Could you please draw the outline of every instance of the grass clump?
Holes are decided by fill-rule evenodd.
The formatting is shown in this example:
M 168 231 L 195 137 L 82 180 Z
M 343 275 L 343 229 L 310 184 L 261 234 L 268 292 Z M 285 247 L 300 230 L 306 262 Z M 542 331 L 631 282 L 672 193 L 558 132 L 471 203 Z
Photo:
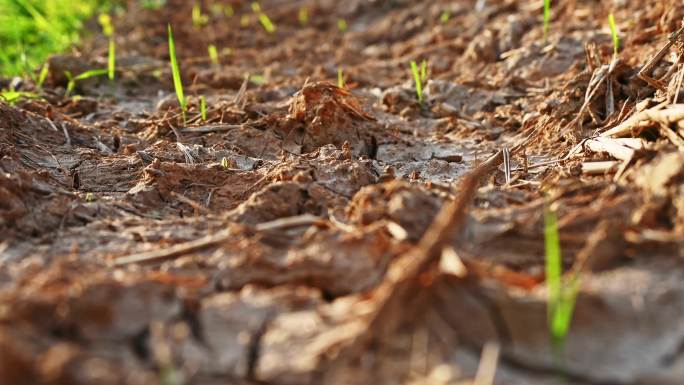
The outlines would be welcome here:
M 420 104 L 423 104 L 424 100 L 423 88 L 427 80 L 427 61 L 423 60 L 419 68 L 415 60 L 410 62 L 411 70 L 413 78 L 415 85 L 417 97 Z
M 25 75 L 30 74 L 44 62 L 50 54 L 64 51 L 79 41 L 79 36 L 84 30 L 84 22 L 98 13 L 108 11 L 111 2 L 106 0 L 82 0 L 78 1 L 68 0 L 0 0 L 0 75 L 5 76 Z
M 612 39 L 613 43 L 614 53 L 614 57 L 617 57 L 618 55 L 619 50 L 620 46 L 620 42 L 614 16 L 611 12 L 608 16 L 608 20 L 611 32 Z
M 184 123 L 186 119 L 187 101 L 184 95 L 184 91 L 179 67 L 176 55 L 176 52 L 172 28 L 170 24 L 168 24 L 168 40 L 170 61 L 174 86 L 177 98 L 182 111 L 183 119 Z
M 545 230 L 545 248 L 546 252 L 545 269 L 548 297 L 547 307 L 548 311 L 548 325 L 553 345 L 558 356 L 562 357 L 562 352 L 572 319 L 574 308 L 579 287 L 579 280 L 575 274 L 565 280 L 562 275 L 562 258 L 556 212 L 546 205 L 544 210 Z

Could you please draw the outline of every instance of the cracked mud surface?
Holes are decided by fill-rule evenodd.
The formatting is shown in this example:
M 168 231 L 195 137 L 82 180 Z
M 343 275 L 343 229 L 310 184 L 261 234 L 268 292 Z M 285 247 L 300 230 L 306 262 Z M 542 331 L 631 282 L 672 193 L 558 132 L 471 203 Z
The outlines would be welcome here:
M 191 23 L 191 2 L 175 0 L 158 10 L 145 10 L 132 0 L 125 14 L 115 18 L 118 68 L 116 82 L 93 78 L 78 84 L 78 98 L 64 97 L 64 69 L 77 73 L 106 64 L 106 39 L 96 34 L 72 55 L 53 56 L 42 99 L 0 104 L 0 384 L 107 384 L 471 384 L 484 346 L 492 341 L 500 347 L 496 384 L 680 384 L 684 375 L 684 155 L 684 115 L 678 103 L 649 114 L 622 139 L 597 151 L 586 141 L 679 94 L 679 89 L 658 89 L 636 78 L 640 69 L 681 25 L 684 8 L 678 1 L 615 1 L 616 6 L 571 0 L 555 6 L 548 44 L 542 44 L 541 4 L 511 0 L 489 1 L 476 13 L 474 1 L 264 1 L 260 4 L 279 29 L 270 35 L 259 26 L 248 2 L 232 1 L 236 16 L 210 15 L 209 24 L 198 29 Z M 461 178 L 503 148 L 512 149 L 512 180 L 507 184 L 502 165 L 482 178 L 462 225 L 440 261 L 406 282 L 398 302 L 386 306 L 379 325 L 368 321 L 382 303 L 378 288 L 393 280 L 391 267 L 418 250 L 441 209 L 461 196 Z M 548 335 L 544 265 L 543 206 L 549 200 L 557 207 L 565 268 L 581 270 L 581 286 L 560 372 Z M 185 125 L 173 93 L 166 41 L 166 23 L 173 23 L 189 107 Z M 585 105 L 594 78 L 607 69 L 613 47 L 604 21 L 611 10 L 623 24 L 621 61 L 611 70 L 611 89 L 601 82 Z M 424 105 L 417 103 L 408 61 L 423 59 L 430 63 Z M 684 70 L 668 56 L 653 73 L 673 85 Z M 640 143 L 621 170 L 586 171 L 595 163 L 616 160 L 635 143 Z M 213 65 L 206 56 L 208 44 L 232 49 Z M 300 26 L 297 13 L 305 5 L 310 11 L 309 25 Z M 200 95 L 208 100 L 207 122 L 199 118 Z M 338 68 L 342 68 L 347 89 L 335 87 Z M 264 83 L 244 80 L 246 74 L 263 76 Z M 350 27 L 342 34 L 336 24 L 341 17 Z M 448 8 L 451 19 L 440 23 L 440 15 Z M 241 15 L 249 15 L 249 26 L 240 26 Z

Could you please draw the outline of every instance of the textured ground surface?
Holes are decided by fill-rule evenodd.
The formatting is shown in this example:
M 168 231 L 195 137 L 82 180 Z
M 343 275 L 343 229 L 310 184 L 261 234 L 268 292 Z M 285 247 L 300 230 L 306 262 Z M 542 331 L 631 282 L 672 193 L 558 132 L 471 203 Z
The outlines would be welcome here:
M 272 35 L 262 29 L 248 2 L 231 1 L 235 15 L 228 17 L 210 1 L 202 2 L 208 24 L 193 27 L 190 1 L 173 0 L 159 10 L 145 10 L 132 1 L 125 14 L 115 18 L 118 65 L 116 82 L 95 78 L 78 83 L 75 97 L 65 97 L 65 70 L 75 73 L 106 66 L 107 40 L 96 34 L 74 53 L 52 58 L 46 86 L 40 91 L 27 79 L 21 89 L 40 93 L 42 99 L 0 104 L 0 384 L 102 384 L 468 384 L 476 375 L 482 349 L 490 341 L 499 347 L 496 384 L 682 384 L 684 363 L 684 106 L 677 104 L 684 71 L 676 60 L 683 43 L 679 40 L 649 74 L 659 82 L 646 83 L 636 75 L 681 26 L 684 8 L 679 1 L 565 1 L 554 5 L 548 44 L 542 39 L 541 2 L 504 0 L 472 1 L 262 1 L 261 6 L 278 28 Z M 548 338 L 544 268 L 543 206 L 546 199 L 557 207 L 566 268 L 581 272 L 581 289 L 560 375 Z M 415 255 L 425 256 L 437 213 L 465 195 L 462 177 L 503 148 L 511 149 L 511 181 L 498 162 L 480 179 L 463 221 L 452 230 L 439 264 L 428 263 L 397 285 L 396 272 Z M 172 23 L 190 107 L 185 125 L 173 93 L 166 38 L 167 23 Z M 429 62 L 424 105 L 417 102 L 408 62 L 425 59 Z M 622 49 L 618 62 L 611 63 L 612 45 L 605 18 L 612 10 L 621 29 Z M 212 64 L 206 54 L 209 43 L 219 47 L 220 64 Z M 200 95 L 207 99 L 207 122 L 199 118 Z M 301 25 L 298 15 L 303 6 L 309 10 L 308 25 Z M 347 88 L 336 88 L 338 69 L 342 69 Z M 343 33 L 337 26 L 341 18 L 349 25 Z

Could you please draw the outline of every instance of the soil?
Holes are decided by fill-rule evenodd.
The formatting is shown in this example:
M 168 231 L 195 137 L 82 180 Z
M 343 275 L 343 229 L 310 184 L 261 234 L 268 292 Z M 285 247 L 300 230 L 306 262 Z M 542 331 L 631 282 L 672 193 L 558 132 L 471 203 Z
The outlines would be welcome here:
M 261 28 L 249 2 L 231 1 L 236 16 L 212 15 L 210 2 L 200 2 L 210 17 L 206 26 L 193 26 L 190 1 L 171 0 L 159 10 L 143 9 L 135 0 L 116 18 L 117 81 L 96 77 L 78 83 L 75 97 L 65 97 L 65 72 L 107 67 L 107 38 L 96 33 L 71 54 L 52 57 L 46 86 L 39 91 L 27 78 L 21 90 L 39 92 L 42 98 L 0 105 L 0 384 L 102 384 L 487 384 L 494 365 L 497 384 L 681 384 L 684 373 L 684 105 L 678 104 L 684 68 L 681 63 L 683 4 L 673 0 L 599 2 L 578 0 L 555 3 L 547 42 L 542 35 L 541 2 L 509 0 L 465 1 L 263 1 L 260 6 L 278 28 L 272 35 Z M 560 358 L 549 338 L 544 270 L 544 206 L 557 209 L 564 265 L 581 282 L 573 321 Z M 172 23 L 189 106 L 185 122 L 173 92 L 167 47 L 167 23 Z M 418 102 L 408 62 L 429 61 L 424 103 Z M 621 28 L 621 52 L 615 60 L 606 18 L 612 10 Z M 220 48 L 220 64 L 211 63 L 206 53 L 210 43 Z M 652 69 L 645 65 L 670 41 L 674 43 Z M 200 118 L 200 96 L 207 98 L 207 120 Z M 297 12 L 309 9 L 309 24 L 300 25 Z M 341 68 L 346 87 L 335 86 Z M 349 29 L 340 32 L 338 19 L 345 19 Z

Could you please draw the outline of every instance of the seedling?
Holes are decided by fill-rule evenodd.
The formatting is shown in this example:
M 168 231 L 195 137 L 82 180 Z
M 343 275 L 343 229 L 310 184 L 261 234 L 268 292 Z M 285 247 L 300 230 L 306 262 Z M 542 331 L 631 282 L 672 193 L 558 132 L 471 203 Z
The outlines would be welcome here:
M 250 16 L 247 14 L 243 14 L 240 19 L 240 26 L 243 28 L 245 28 L 249 26 L 250 22 Z
M 337 26 L 339 31 L 343 33 L 345 33 L 348 29 L 348 24 L 345 19 L 339 18 L 337 21 Z
M 301 7 L 298 12 L 298 17 L 299 21 L 302 26 L 306 26 L 308 24 L 309 20 L 309 12 L 307 7 Z
M 116 61 L 115 46 L 115 42 L 113 37 L 109 38 L 108 61 L 108 77 L 111 82 L 115 79 Z
M 544 210 L 545 228 L 545 244 L 546 254 L 545 269 L 548 294 L 548 300 L 547 304 L 549 329 L 553 345 L 557 353 L 561 354 L 570 327 L 579 286 L 579 280 L 576 276 L 570 277 L 567 281 L 562 278 L 562 259 L 559 236 L 556 213 L 547 206 Z
M 41 89 L 49 73 L 49 63 L 47 62 L 45 63 L 44 63 L 38 76 L 37 85 L 38 88 Z
M 115 68 L 116 64 L 115 53 L 115 44 L 113 36 L 114 28 L 111 21 L 111 18 L 108 14 L 104 13 L 99 15 L 98 20 L 102 28 L 103 35 L 109 38 L 108 53 L 108 77 L 110 81 L 113 81 L 115 77 Z
M 249 75 L 249 80 L 256 85 L 262 85 L 266 83 L 266 80 L 264 76 L 262 75 Z
M 341 88 L 345 88 L 345 84 L 343 71 L 341 67 L 339 67 L 337 73 L 338 87 Z
M 219 58 L 217 48 L 214 44 L 210 44 L 208 47 L 208 53 L 212 64 L 217 65 L 219 64 Z
M 95 200 L 94 195 L 92 192 L 88 192 L 87 194 L 86 192 L 85 198 L 86 202 L 93 202 Z
M 203 14 L 201 8 L 200 4 L 196 3 L 193 5 L 192 12 L 192 17 L 193 25 L 194 27 L 199 29 L 200 28 L 208 23 L 208 16 Z
M 275 26 L 267 15 L 263 12 L 259 3 L 254 1 L 251 6 L 254 13 L 257 14 L 259 21 L 266 32 L 273 33 L 277 30 Z
M 608 17 L 608 20 L 611 32 L 612 39 L 613 43 L 614 53 L 614 57 L 617 57 L 620 45 L 620 42 L 614 17 L 614 16 L 611 12 Z
M 221 167 L 225 169 L 228 168 L 229 168 L 230 165 L 228 159 L 225 157 L 223 157 L 220 164 L 221 164 Z
M 200 105 L 201 117 L 202 121 L 206 121 L 207 119 L 207 112 L 206 99 L 204 95 L 200 96 Z
M 184 93 L 180 71 L 176 55 L 175 45 L 174 41 L 172 28 L 170 24 L 168 24 L 169 53 L 173 79 L 176 95 L 180 105 L 182 112 L 183 120 L 185 123 L 186 115 L 185 115 L 187 108 L 187 100 L 184 95 Z
M 543 38 L 545 45 L 548 41 L 548 34 L 550 22 L 550 12 L 551 0 L 544 0 L 543 9 Z
M 90 70 L 82 73 L 74 77 L 70 71 L 63 71 L 68 80 L 66 92 L 66 96 L 68 96 L 72 93 L 75 88 L 76 82 L 82 80 L 88 79 L 93 77 L 107 75 L 109 71 L 106 69 L 93 69 L 95 70 Z
M 424 59 L 421 63 L 420 70 L 415 60 L 410 62 L 410 63 L 416 90 L 417 97 L 420 104 L 422 104 L 424 100 L 423 90 L 423 86 L 427 79 L 427 61 Z
M 35 93 L 9 90 L 2 90 L 0 93 L 0 99 L 5 100 L 8 104 L 13 105 L 21 99 L 38 99 L 41 97 Z
M 448 10 L 445 10 L 441 13 L 440 18 L 440 22 L 442 23 L 446 23 L 450 20 L 451 14 L 452 13 Z
M 226 17 L 232 17 L 234 14 L 234 10 L 232 6 L 230 5 L 226 5 L 224 9 L 224 13 Z

